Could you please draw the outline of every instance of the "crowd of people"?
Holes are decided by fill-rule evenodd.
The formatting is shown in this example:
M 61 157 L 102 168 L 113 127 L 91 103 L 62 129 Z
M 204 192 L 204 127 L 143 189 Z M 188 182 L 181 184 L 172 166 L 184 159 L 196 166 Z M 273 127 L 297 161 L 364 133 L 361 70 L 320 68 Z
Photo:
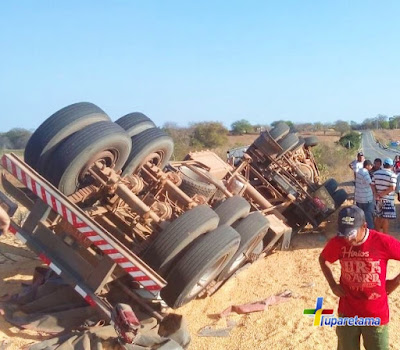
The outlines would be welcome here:
M 396 192 L 400 201 L 400 176 L 397 175 L 400 173 L 400 156 L 396 156 L 394 160 L 390 158 L 386 158 L 382 161 L 380 158 L 376 158 L 373 163 L 369 160 L 366 160 L 363 153 L 359 152 L 356 159 L 348 165 L 354 171 L 355 187 L 355 204 L 364 211 L 366 221 L 369 229 L 374 229 L 384 233 L 388 233 L 390 220 L 396 219 L 395 198 Z

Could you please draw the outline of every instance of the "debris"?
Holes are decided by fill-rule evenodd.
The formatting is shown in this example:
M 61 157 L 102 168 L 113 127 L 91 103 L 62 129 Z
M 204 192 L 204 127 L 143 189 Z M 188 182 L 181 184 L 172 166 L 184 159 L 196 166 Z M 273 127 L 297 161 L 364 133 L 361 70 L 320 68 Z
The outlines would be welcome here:
M 240 305 L 233 305 L 229 307 L 219 314 L 219 317 L 227 317 L 230 313 L 234 312 L 238 314 L 246 314 L 254 312 L 263 311 L 267 309 L 271 305 L 277 304 L 288 301 L 292 296 L 292 292 L 288 290 L 285 291 L 277 295 L 271 296 L 263 300 L 251 303 L 244 304 Z
M 227 337 L 230 335 L 230 331 L 237 326 L 236 322 L 231 320 L 227 320 L 226 323 L 227 327 L 223 328 L 214 328 L 216 327 L 216 323 L 212 324 L 213 325 L 208 325 L 202 328 L 198 331 L 197 335 L 201 337 Z

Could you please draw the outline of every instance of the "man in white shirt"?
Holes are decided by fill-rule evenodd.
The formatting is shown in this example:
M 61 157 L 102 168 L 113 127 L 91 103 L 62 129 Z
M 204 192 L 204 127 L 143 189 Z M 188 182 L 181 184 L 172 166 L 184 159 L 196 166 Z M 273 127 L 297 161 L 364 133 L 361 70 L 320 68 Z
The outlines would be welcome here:
M 356 175 L 359 170 L 363 168 L 363 163 L 365 159 L 363 153 L 364 152 L 358 152 L 357 157 L 357 159 L 352 161 L 353 162 L 349 163 L 349 167 L 353 170 L 354 174 L 354 179 L 356 179 Z
M 370 160 L 365 160 L 363 163 L 363 168 L 358 171 L 356 175 L 355 195 L 355 199 L 356 205 L 364 211 L 366 221 L 369 229 L 374 229 L 374 222 L 373 215 L 375 206 L 371 184 L 372 182 L 369 171 L 372 169 L 373 165 Z

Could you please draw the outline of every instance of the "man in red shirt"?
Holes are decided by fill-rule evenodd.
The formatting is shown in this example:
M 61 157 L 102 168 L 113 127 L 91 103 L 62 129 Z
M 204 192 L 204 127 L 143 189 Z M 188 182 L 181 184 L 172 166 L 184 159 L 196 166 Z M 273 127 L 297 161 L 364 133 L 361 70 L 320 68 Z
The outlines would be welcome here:
M 321 268 L 334 294 L 340 298 L 338 312 L 340 317 L 379 317 L 381 321 L 381 326 L 337 326 L 336 330 L 338 337 L 338 350 L 360 350 L 360 338 L 362 334 L 366 350 L 384 350 L 389 349 L 388 330 L 389 314 L 388 299 L 387 295 L 400 285 L 400 273 L 392 280 L 386 280 L 387 263 L 389 259 L 400 260 L 400 241 L 389 235 L 367 228 L 364 213 L 361 209 L 353 205 L 342 209 L 339 213 L 338 222 L 338 234 L 328 242 L 319 257 Z M 339 260 L 341 265 L 341 272 L 340 283 L 336 282 L 327 263 L 332 263 Z

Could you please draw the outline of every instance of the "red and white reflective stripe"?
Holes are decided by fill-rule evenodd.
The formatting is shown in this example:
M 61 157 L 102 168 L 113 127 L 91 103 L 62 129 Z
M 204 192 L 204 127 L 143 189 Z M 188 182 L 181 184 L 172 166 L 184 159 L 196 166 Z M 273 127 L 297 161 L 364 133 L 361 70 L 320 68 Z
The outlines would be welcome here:
M 43 252 L 39 254 L 39 258 L 54 271 L 57 275 L 61 275 L 62 274 L 62 270 L 54 263 L 53 263 Z M 92 306 L 95 306 L 96 304 L 95 300 L 82 289 L 79 285 L 75 285 L 74 289 Z M 26 240 L 14 227 L 10 226 L 9 231 L 13 233 L 19 239 L 23 241 L 23 243 L 26 243 Z
M 74 288 L 88 303 L 92 306 L 96 305 L 96 304 L 92 297 L 91 297 L 78 285 L 77 284 Z
M 3 167 L 15 176 L 22 183 L 26 186 L 41 199 L 51 207 L 55 211 L 62 216 L 81 233 L 85 236 L 105 254 L 109 256 L 112 260 L 123 268 L 134 280 L 138 282 L 146 289 L 155 293 L 161 289 L 161 286 L 143 271 L 142 271 L 137 267 L 126 257 L 114 247 L 113 248 L 112 243 L 107 241 L 103 238 L 88 224 L 74 212 L 69 209 L 56 198 L 45 188 L 45 184 L 41 185 L 33 179 L 22 169 L 10 159 L 7 155 L 3 155 L 2 160 Z M 140 270 L 142 274 L 136 273 L 131 275 L 132 268 L 137 269 L 138 273 Z
M 14 234 L 17 238 L 25 244 L 27 242 L 25 238 L 17 231 L 11 226 L 10 225 L 9 230 L 10 232 Z

